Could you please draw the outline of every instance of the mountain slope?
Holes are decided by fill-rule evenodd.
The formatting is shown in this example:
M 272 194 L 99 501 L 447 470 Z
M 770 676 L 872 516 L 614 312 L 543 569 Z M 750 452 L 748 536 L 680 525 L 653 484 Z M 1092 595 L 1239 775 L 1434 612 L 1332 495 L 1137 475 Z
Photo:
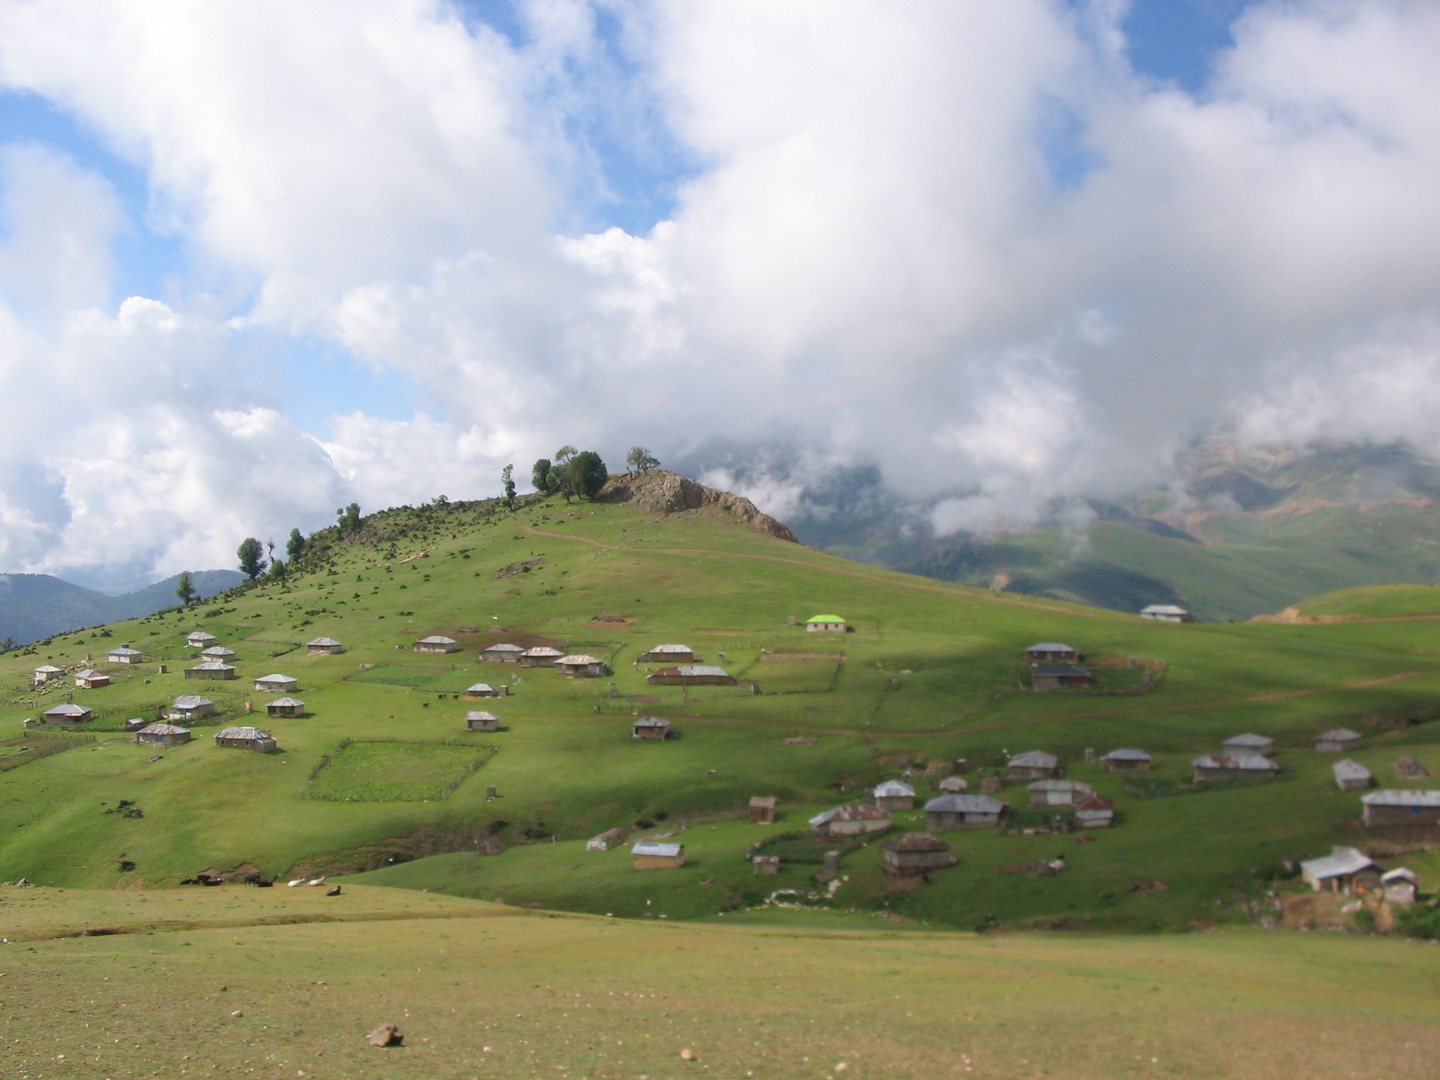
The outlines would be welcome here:
M 46 575 L 22 574 L 0 574 L 0 640 L 9 638 L 21 645 L 78 629 L 120 620 L 145 616 L 177 604 L 175 593 L 179 580 L 178 574 L 138 591 L 118 596 L 111 596 Z M 191 581 L 201 597 L 206 598 L 234 587 L 245 579 L 238 572 L 223 570 L 191 572 Z

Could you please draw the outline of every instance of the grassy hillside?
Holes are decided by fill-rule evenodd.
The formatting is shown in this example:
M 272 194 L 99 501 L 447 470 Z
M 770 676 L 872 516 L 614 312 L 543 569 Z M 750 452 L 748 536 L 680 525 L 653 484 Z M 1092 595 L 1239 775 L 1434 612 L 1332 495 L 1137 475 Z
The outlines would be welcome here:
M 0 574 L 0 641 L 7 639 L 22 645 L 52 636 L 127 618 L 141 617 L 174 605 L 179 574 L 132 593 L 113 596 L 67 582 L 49 575 L 25 574 Z M 209 597 L 234 587 L 245 579 L 238 572 L 223 570 L 193 572 L 190 577 L 198 596 Z
M 1311 598 L 1298 605 L 1299 613 L 1304 616 L 1331 616 L 1377 618 L 1400 618 L 1422 616 L 1440 616 L 1440 590 L 1432 586 L 1400 585 L 1385 585 L 1344 589 Z
M 1010 753 L 1040 747 L 1065 757 L 1068 773 L 1115 797 L 1121 825 L 1086 844 L 1064 835 L 946 834 L 961 863 L 916 892 L 886 892 L 876 844 L 847 854 L 838 892 L 806 903 L 860 912 L 885 911 L 955 928 L 997 924 L 1164 928 L 1251 920 L 1284 859 L 1357 839 L 1358 797 L 1336 792 L 1310 736 L 1342 722 L 1372 737 L 1361 755 L 1384 781 L 1402 751 L 1440 768 L 1440 643 L 1426 622 L 1156 625 L 1128 615 L 1006 593 L 953 586 L 859 565 L 751 530 L 723 511 L 650 512 L 632 503 L 571 504 L 551 499 L 507 513 L 493 503 L 432 506 L 373 515 L 353 538 L 322 535 L 295 574 L 181 613 L 169 612 L 0 658 L 0 878 L 60 886 L 171 885 L 202 870 L 370 872 L 368 880 L 601 914 L 698 918 L 752 908 L 778 887 L 813 892 L 813 865 L 789 863 L 778 879 L 752 876 L 746 849 L 767 832 L 797 830 L 817 808 L 865 798 L 865 787 L 908 772 L 924 799 L 954 758 L 968 758 L 975 785 Z M 127 743 L 117 729 L 184 692 L 203 692 L 223 706 L 216 723 L 254 720 L 269 696 L 251 692 L 249 680 L 275 671 L 299 677 L 309 716 L 265 721 L 281 752 L 264 756 L 214 746 L 214 726 L 195 728 L 196 742 L 158 753 Z M 1259 787 L 1178 794 L 1191 758 L 1248 729 L 1277 737 L 1283 778 Z M 615 676 L 591 681 L 477 661 L 485 644 L 546 641 L 608 659 Z M 100 690 L 28 691 L 30 666 L 80 664 L 125 640 L 155 659 Z M 1023 648 L 1037 640 L 1071 641 L 1101 677 L 1095 692 L 1036 694 L 1025 690 Z M 743 679 L 740 687 L 653 687 L 634 658 L 654 643 L 683 641 Z M 678 872 L 635 873 L 622 851 L 584 853 L 583 839 L 615 825 L 684 840 L 691 862 Z M 68 695 L 96 709 L 94 740 L 45 756 L 20 724 Z M 185 634 L 199 625 L 239 652 L 240 682 L 198 684 L 184 680 Z M 1082 754 L 1135 745 L 1155 754 L 1158 797 L 1138 797 Z M 682 737 L 660 745 L 633 742 L 629 724 L 647 713 L 670 718 Z M 783 821 L 767 829 L 739 820 L 752 794 L 778 795 Z M 839 611 L 855 628 L 846 635 L 807 635 L 802 621 L 818 611 Z M 411 643 L 432 632 L 456 637 L 464 651 L 438 657 L 413 653 Z M 513 696 L 488 703 L 455 697 L 479 680 L 509 683 Z M 503 719 L 500 733 L 466 733 L 463 713 L 488 706 Z M 308 657 L 299 643 L 323 633 L 346 642 L 344 655 Z M 1028 813 L 1023 785 L 1003 789 L 1024 824 L 1046 824 L 1049 813 Z M 1063 854 L 1069 869 L 1055 877 L 1027 877 L 1025 868 Z M 509 845 L 502 855 L 475 854 L 486 836 Z M 1434 881 L 1434 854 L 1405 858 Z
M 1414 1078 L 1433 1076 L 1440 1012 L 1433 989 L 1436 950 L 1401 941 L 1247 930 L 1180 937 L 938 934 L 887 920 L 766 913 L 681 925 L 543 915 L 432 895 L 347 886 L 339 898 L 311 889 L 108 892 L 0 888 L 0 915 L 21 943 L 5 946 L 8 1076 L 120 1079 L 193 1075 L 430 1080 L 555 1077 L 1062 1077 L 1073 1078 L 1357 1075 Z M 405 1045 L 381 1051 L 365 1045 L 365 1034 L 383 1022 L 397 1023 Z

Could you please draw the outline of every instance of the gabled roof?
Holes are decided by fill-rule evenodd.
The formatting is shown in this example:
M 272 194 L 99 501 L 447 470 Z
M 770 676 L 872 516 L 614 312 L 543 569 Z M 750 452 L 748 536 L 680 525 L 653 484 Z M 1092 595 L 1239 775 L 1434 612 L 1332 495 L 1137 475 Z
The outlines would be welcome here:
M 603 663 L 601 659 L 585 654 L 573 654 L 564 656 L 557 660 L 557 665 L 590 665 Z
M 285 696 L 269 702 L 267 707 L 293 707 L 305 708 L 305 702 L 296 698 Z
M 1251 733 L 1245 733 L 1224 740 L 1223 745 L 1227 747 L 1245 747 L 1263 750 L 1273 745 L 1274 741 L 1272 738 Z
M 1074 807 L 1077 812 L 1087 812 L 1092 813 L 1109 811 L 1113 813 L 1114 805 L 1113 800 L 1101 795 L 1091 793 L 1076 802 Z
M 496 715 L 487 711 L 470 711 L 466 713 L 466 721 L 473 721 L 478 720 L 483 721 L 497 721 L 500 719 Z
M 1363 738 L 1361 734 L 1346 728 L 1337 728 L 1317 736 L 1317 740 L 1322 741 L 1348 741 L 1357 740 Z
M 45 711 L 42 715 L 47 716 L 77 716 L 92 713 L 92 709 L 75 704 L 68 703 L 53 707 Z
M 1361 796 L 1362 803 L 1368 805 L 1414 807 L 1440 807 L 1440 790 L 1409 790 L 1387 789 L 1374 792 Z
M 1241 753 L 1232 755 L 1222 754 L 1206 755 L 1193 760 L 1192 765 L 1197 768 L 1232 769 L 1262 772 L 1278 770 L 1279 766 L 1261 754 L 1249 753 Z
M 914 797 L 916 793 L 914 788 L 910 785 L 898 780 L 891 780 L 880 783 L 874 790 L 873 794 L 875 798 Z
M 1351 759 L 1341 759 L 1332 766 L 1333 771 L 1337 778 L 1348 779 L 1370 779 L 1372 775 L 1371 771 L 1363 765 Z
M 1367 856 L 1353 847 L 1342 847 L 1335 850 L 1329 855 L 1304 861 L 1300 864 L 1303 873 L 1308 877 L 1316 879 L 1325 879 L 1352 875 L 1366 869 L 1379 867 Z
M 835 807 L 822 812 L 809 819 L 809 825 L 814 826 L 834 821 L 879 820 L 891 818 L 889 812 L 870 805 Z
M 833 614 L 819 614 L 812 616 L 805 621 L 808 623 L 842 623 L 845 621 L 843 617 Z
M 667 727 L 671 726 L 671 721 L 653 716 L 649 716 L 633 722 L 632 727 L 649 727 L 654 728 Z
M 151 723 L 137 730 L 136 734 L 169 735 L 191 734 L 189 729 L 166 723 Z
M 319 637 L 306 643 L 307 647 L 332 647 L 339 646 L 343 643 L 335 639 L 328 637 Z
M 678 843 L 664 843 L 649 841 L 639 841 L 632 846 L 632 855 L 644 855 L 664 857 L 672 857 L 679 856 L 683 851 L 683 845 Z
M 1381 884 L 1388 884 L 1402 880 L 1418 885 L 1420 876 L 1408 868 L 1400 867 L 1388 871 L 1381 875 Z
M 925 805 L 925 813 L 971 813 L 996 814 L 1008 809 L 1008 804 L 1000 800 L 985 795 L 969 794 L 948 794 L 929 800 Z
M 457 644 L 455 639 L 442 635 L 431 635 L 419 639 L 415 644 L 441 644 L 448 645 Z
M 269 733 L 252 726 L 229 726 L 216 733 L 216 739 L 229 739 L 253 741 L 257 740 L 268 739 L 272 737 Z
M 1120 748 L 1103 755 L 1100 760 L 1135 761 L 1151 761 L 1151 755 L 1143 750 L 1127 748 Z
M 1055 642 L 1041 642 L 1030 646 L 1024 651 L 1029 652 L 1042 652 L 1046 653 L 1059 652 L 1075 652 L 1079 651 L 1067 644 Z
M 537 646 L 522 651 L 520 655 L 536 657 L 559 657 L 563 655 L 562 651 L 548 646 Z M 513 646 L 493 647 L 484 651 L 509 651 L 519 647 Z
M 1038 750 L 1034 750 L 1014 756 L 1008 760 L 1008 767 L 1053 768 L 1059 764 L 1059 758 L 1046 752 Z
M 179 695 L 174 700 L 171 707 L 182 710 L 190 710 L 206 706 L 214 706 L 214 701 L 198 695 Z
M 482 652 L 512 652 L 519 653 L 528 651 L 521 646 L 509 643 L 497 643 L 483 649 Z
M 101 673 L 89 668 L 76 672 L 74 676 L 77 679 L 90 679 L 98 676 L 102 678 Z

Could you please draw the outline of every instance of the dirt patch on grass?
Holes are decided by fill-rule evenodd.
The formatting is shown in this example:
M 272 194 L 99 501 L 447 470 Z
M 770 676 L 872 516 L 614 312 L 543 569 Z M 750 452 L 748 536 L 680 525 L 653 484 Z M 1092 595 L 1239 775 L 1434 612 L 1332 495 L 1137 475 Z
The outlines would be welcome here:
M 582 624 L 587 629 L 622 629 L 632 627 L 635 622 L 635 617 L 609 614 L 601 614 Z

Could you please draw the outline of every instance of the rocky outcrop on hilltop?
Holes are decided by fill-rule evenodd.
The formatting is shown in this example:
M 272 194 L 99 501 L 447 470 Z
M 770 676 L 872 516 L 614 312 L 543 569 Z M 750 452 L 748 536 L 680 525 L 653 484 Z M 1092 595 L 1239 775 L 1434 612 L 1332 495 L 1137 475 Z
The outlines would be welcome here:
M 749 499 L 726 492 L 708 488 L 685 476 L 664 469 L 654 469 L 643 473 L 612 476 L 598 497 L 602 501 L 630 502 L 647 511 L 666 514 L 686 511 L 709 510 L 724 513 L 753 530 L 790 542 L 799 543 L 798 539 L 788 527 L 760 511 Z

